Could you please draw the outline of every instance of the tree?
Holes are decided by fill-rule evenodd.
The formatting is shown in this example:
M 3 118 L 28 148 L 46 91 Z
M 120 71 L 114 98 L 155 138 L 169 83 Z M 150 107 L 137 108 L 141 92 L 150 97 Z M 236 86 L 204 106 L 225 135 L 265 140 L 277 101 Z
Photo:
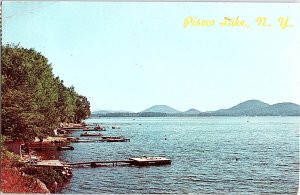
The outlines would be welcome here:
M 79 123 L 83 120 L 87 118 L 91 115 L 90 108 L 90 103 L 87 99 L 86 97 L 79 95 L 78 94 L 76 101 L 75 119 L 75 122 Z
M 2 133 L 14 139 L 19 139 L 30 140 L 37 136 L 45 137 L 51 133 L 54 128 L 58 126 L 59 122 L 70 122 L 79 121 L 89 116 L 90 112 L 89 103 L 85 97 L 79 95 L 75 92 L 74 87 L 65 87 L 59 77 L 54 77 L 52 70 L 51 64 L 48 63 L 48 59 L 41 54 L 32 49 L 27 49 L 23 48 L 18 45 L 10 45 L 8 44 L 2 47 L 2 70 L 1 74 L 2 78 L 2 86 L 1 90 L 2 94 L 2 115 L 1 119 Z

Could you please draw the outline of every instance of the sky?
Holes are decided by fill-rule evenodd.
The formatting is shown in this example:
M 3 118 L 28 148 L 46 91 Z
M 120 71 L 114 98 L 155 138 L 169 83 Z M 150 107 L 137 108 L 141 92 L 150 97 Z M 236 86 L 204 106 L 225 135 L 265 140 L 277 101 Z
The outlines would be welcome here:
M 87 97 L 91 104 L 91 110 L 109 109 L 114 110 L 123 110 L 137 112 L 144 110 L 153 105 L 168 105 L 178 110 L 183 111 L 193 108 L 203 111 L 209 111 L 231 107 L 246 100 L 257 99 L 270 104 L 282 102 L 291 102 L 300 104 L 300 58 L 300 8 L 299 4 L 283 3 L 226 3 L 174 2 L 76 2 L 58 1 L 40 2 L 28 1 L 18 2 L 4 1 L 2 11 L 3 22 L 2 43 L 17 43 L 26 48 L 33 48 L 44 55 L 52 65 L 54 74 L 62 79 L 67 86 L 73 85 L 78 93 Z M 184 28 L 184 21 L 189 15 L 201 20 L 215 20 L 215 26 L 190 26 Z M 238 16 L 251 26 L 247 27 L 219 26 L 225 17 L 234 21 Z M 266 17 L 270 27 L 262 27 L 257 25 L 257 17 Z M 288 18 L 288 24 L 294 25 L 283 30 L 280 26 L 279 17 Z

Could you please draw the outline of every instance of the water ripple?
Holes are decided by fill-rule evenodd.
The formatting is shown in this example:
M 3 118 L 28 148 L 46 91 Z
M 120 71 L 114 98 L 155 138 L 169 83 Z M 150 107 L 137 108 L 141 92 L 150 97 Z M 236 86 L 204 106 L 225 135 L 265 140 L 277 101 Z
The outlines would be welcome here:
M 66 161 L 115 160 L 127 159 L 134 156 L 153 155 L 163 155 L 172 159 L 172 164 L 168 166 L 148 167 L 140 167 L 122 166 L 114 167 L 110 166 L 95 168 L 76 168 L 69 185 L 64 189 L 62 193 L 134 193 L 138 194 L 149 193 L 166 193 L 227 194 L 296 194 L 299 181 L 299 146 L 298 117 L 258 117 L 246 118 L 252 123 L 245 123 L 245 118 L 233 117 L 204 117 L 202 118 L 134 118 L 115 118 L 91 119 L 86 121 L 104 124 L 105 126 L 120 125 L 121 129 L 116 130 L 108 128 L 105 135 L 122 135 L 131 139 L 131 142 L 123 143 L 74 143 L 75 151 L 62 152 L 62 159 Z

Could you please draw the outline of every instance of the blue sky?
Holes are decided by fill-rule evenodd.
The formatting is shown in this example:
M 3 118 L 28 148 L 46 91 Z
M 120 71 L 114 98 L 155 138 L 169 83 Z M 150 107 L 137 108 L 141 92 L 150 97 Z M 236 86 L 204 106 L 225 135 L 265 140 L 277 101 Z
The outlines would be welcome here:
M 5 2 L 3 4 L 3 43 L 18 43 L 25 48 L 34 48 L 48 58 L 53 67 L 54 74 L 62 79 L 68 87 L 73 85 L 76 91 L 88 98 L 91 103 L 92 110 L 101 109 L 140 111 L 157 104 L 165 104 L 182 111 L 193 108 L 205 111 L 227 108 L 250 99 L 257 99 L 271 104 L 281 102 L 289 102 L 300 103 L 300 68 L 299 64 L 300 38 L 300 6 L 295 4 L 255 3 L 188 3 L 122 2 L 117 3 L 107 2 Z M 200 19 L 214 19 L 217 24 L 212 27 L 193 27 L 183 28 L 183 22 L 187 16 L 195 16 Z M 239 16 L 249 24 L 251 28 L 237 27 L 222 27 L 218 25 L 225 17 L 235 18 Z M 284 30 L 280 28 L 278 20 L 280 16 L 289 17 L 289 23 L 294 25 Z M 258 27 L 255 22 L 258 16 L 266 16 L 271 27 Z

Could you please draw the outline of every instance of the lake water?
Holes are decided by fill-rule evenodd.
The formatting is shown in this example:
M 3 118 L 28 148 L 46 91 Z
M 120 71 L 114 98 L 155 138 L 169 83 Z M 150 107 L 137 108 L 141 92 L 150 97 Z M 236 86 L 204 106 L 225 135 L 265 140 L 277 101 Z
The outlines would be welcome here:
M 141 167 L 125 166 L 90 168 L 74 168 L 72 178 L 69 184 L 63 189 L 62 193 L 154 193 L 169 193 L 232 194 L 297 194 L 299 179 L 299 117 L 207 117 L 183 118 L 163 117 L 161 118 L 112 118 L 90 119 L 86 120 L 87 123 L 99 123 L 107 127 L 107 131 L 101 132 L 106 135 L 122 135 L 131 139 L 131 142 L 101 143 L 73 143 L 75 150 L 62 152 L 61 159 L 68 162 L 76 162 L 96 160 L 125 160 L 131 157 L 150 156 L 165 156 L 172 160 L 172 164 L 167 166 Z M 111 125 L 119 125 L 122 129 L 112 129 Z M 73 134 L 78 135 L 83 132 L 78 131 Z

